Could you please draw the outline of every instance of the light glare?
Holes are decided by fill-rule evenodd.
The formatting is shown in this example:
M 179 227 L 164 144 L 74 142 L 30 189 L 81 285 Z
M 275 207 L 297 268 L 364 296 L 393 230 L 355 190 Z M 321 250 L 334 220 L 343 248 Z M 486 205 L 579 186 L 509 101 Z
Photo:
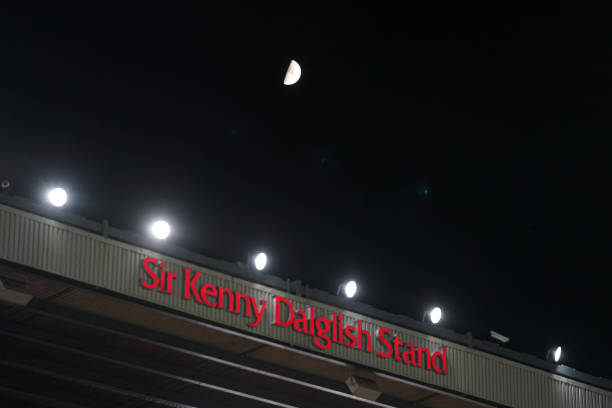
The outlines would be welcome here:
M 151 232 L 154 237 L 158 239 L 163 240 L 167 238 L 169 236 L 170 232 L 170 227 L 169 225 L 166 221 L 160 220 L 154 222 L 151 226 Z
M 562 349 L 560 346 L 556 348 L 554 352 L 554 360 L 555 362 L 559 362 L 561 358 L 562 353 Z
M 356 295 L 357 289 L 357 285 L 355 281 L 351 280 L 352 281 L 347 282 L 344 287 L 344 293 L 346 297 L 351 298 Z
M 442 312 L 440 308 L 438 307 L 436 307 L 432 309 L 429 314 L 430 320 L 433 324 L 436 324 L 440 322 L 442 316 Z
M 52 205 L 56 207 L 60 207 L 64 206 L 67 201 L 67 195 L 66 191 L 62 188 L 57 187 L 49 191 L 47 198 Z
M 255 268 L 259 271 L 261 271 L 266 267 L 267 263 L 267 256 L 265 253 L 261 252 L 254 259 L 254 264 Z

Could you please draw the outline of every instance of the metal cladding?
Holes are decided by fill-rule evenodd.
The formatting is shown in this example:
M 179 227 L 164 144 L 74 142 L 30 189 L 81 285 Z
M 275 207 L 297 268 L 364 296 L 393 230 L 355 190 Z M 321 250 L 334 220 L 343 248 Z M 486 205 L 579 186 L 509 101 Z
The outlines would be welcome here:
M 515 407 L 560 408 L 578 407 L 601 408 L 612 407 L 612 392 L 550 372 L 450 341 L 335 306 L 230 275 L 143 248 L 121 242 L 24 211 L 0 204 L 0 259 L 33 268 L 167 308 L 283 343 L 419 382 L 428 386 L 499 405 Z M 282 313 L 274 308 L 279 299 L 285 299 L 297 311 L 303 311 L 306 325 L 316 316 L 335 321 L 341 315 L 344 326 L 358 326 L 371 335 L 371 353 L 365 348 L 349 347 L 341 341 L 330 341 L 330 347 L 324 349 L 316 345 L 312 335 L 275 322 L 288 322 L 287 307 Z M 382 356 L 378 350 L 388 351 L 384 342 L 378 340 L 381 328 L 388 329 L 386 340 L 401 339 L 402 343 L 426 348 L 432 353 L 445 351 L 444 361 L 446 373 Z M 235 306 L 242 305 L 239 314 L 229 310 L 230 292 Z M 149 268 L 159 281 L 143 266 L 146 258 L 152 258 Z M 198 301 L 193 292 L 206 296 L 207 303 Z M 186 287 L 190 282 L 185 280 L 188 269 L 193 289 Z M 196 271 L 202 275 L 197 282 L 193 281 Z M 224 307 L 216 307 L 221 299 L 226 299 Z M 250 315 L 245 314 L 248 304 Z M 259 318 L 259 324 L 251 324 Z

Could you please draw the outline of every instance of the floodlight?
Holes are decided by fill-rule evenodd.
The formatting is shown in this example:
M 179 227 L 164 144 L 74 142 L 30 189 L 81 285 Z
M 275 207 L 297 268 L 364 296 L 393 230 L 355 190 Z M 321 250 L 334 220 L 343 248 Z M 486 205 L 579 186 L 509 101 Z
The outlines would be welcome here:
M 433 308 L 425 311 L 423 315 L 423 321 L 429 320 L 432 324 L 436 324 L 439 323 L 442 317 L 442 311 L 440 307 L 435 307 Z
M 167 238 L 169 236 L 170 232 L 170 226 L 166 221 L 162 220 L 158 220 L 158 221 L 153 222 L 150 228 L 150 230 L 153 236 L 158 239 L 163 240 Z
M 560 346 L 550 348 L 547 352 L 546 359 L 550 361 L 552 361 L 556 363 L 559 363 L 562 357 L 562 347 Z
M 47 195 L 48 200 L 53 206 L 57 207 L 61 207 L 65 205 L 67 201 L 67 194 L 66 192 L 63 188 L 57 187 L 49 191 Z
M 559 345 L 555 350 L 553 354 L 553 357 L 555 362 L 559 362 L 561 358 L 562 354 L 562 349 Z
M 442 317 L 442 312 L 440 308 L 438 307 L 434 307 L 429 314 L 430 319 L 433 324 L 435 324 L 439 323 Z
M 267 266 L 267 256 L 264 252 L 260 252 L 254 257 L 252 262 L 256 270 L 261 271 Z
M 338 289 L 338 294 L 342 293 L 345 297 L 350 298 L 354 297 L 357 292 L 357 286 L 356 281 L 352 280 L 347 282 L 340 285 Z

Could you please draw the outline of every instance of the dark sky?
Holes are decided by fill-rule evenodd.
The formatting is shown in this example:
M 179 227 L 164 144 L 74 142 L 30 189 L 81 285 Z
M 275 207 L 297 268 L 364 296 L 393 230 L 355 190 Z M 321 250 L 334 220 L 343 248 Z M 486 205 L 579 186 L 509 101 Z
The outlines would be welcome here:
M 610 111 L 612 29 L 597 10 L 564 9 L 552 4 L 540 7 L 431 4 L 398 9 L 393 4 L 365 7 L 342 3 L 311 9 L 302 1 L 297 8 L 230 5 L 225 10 L 168 3 L 77 3 L 56 8 L 47 2 L 0 10 L 0 177 L 12 180 L 11 193 L 39 201 L 45 188 L 58 183 L 70 190 L 69 210 L 126 229 L 142 232 L 153 217 L 167 216 L 175 230 L 170 241 L 218 259 L 244 260 L 248 252 L 264 248 L 271 256 L 271 273 L 334 292 L 340 282 L 352 276 L 362 287 L 358 300 L 419 319 L 426 307 L 438 303 L 445 310 L 444 326 L 485 339 L 490 328 L 511 337 L 510 348 L 544 357 L 548 348 L 559 343 L 566 349 L 567 364 L 596 375 L 612 377 L 609 264 L 611 254 Z M 282 86 L 283 74 L 291 58 L 302 64 L 303 78 L 293 87 Z

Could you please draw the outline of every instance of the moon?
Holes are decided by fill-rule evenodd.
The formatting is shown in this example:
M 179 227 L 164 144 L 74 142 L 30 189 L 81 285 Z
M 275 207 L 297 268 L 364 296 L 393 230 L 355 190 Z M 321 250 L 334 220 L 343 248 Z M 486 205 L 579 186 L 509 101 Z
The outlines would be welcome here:
M 283 80 L 284 85 L 292 85 L 296 83 L 300 79 L 301 75 L 301 68 L 299 64 L 294 60 L 291 60 L 291 61 L 285 75 L 284 82 Z

